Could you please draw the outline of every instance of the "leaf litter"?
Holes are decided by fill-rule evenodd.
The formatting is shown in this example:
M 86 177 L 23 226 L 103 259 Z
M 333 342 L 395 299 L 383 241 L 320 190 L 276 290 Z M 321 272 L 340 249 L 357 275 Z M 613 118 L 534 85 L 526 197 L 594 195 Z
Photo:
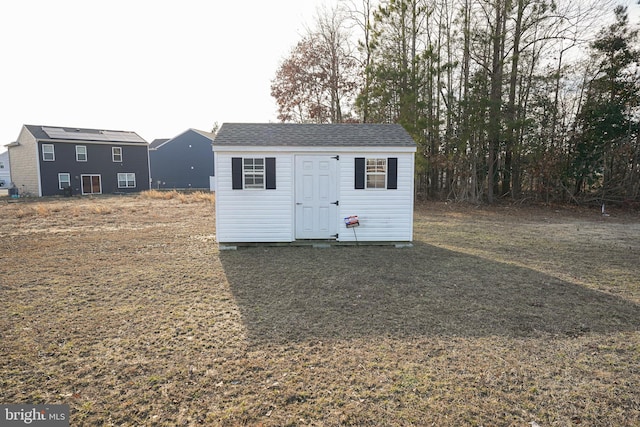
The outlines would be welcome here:
M 628 426 L 640 424 L 640 360 L 639 217 L 615 212 L 605 219 L 590 212 L 537 206 L 478 207 L 437 203 L 417 203 L 413 249 L 369 246 L 328 248 L 258 247 L 219 252 L 215 243 L 214 201 L 203 197 L 148 198 L 141 195 L 0 202 L 3 261 L 0 265 L 0 360 L 0 401 L 7 403 L 69 403 L 72 425 L 158 426 L 189 425 L 391 425 L 607 425 Z

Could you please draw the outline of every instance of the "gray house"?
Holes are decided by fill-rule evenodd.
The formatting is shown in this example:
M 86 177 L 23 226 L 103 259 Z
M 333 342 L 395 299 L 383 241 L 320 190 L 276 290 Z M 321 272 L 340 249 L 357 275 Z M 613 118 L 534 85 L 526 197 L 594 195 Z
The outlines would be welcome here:
M 156 139 L 150 144 L 149 151 L 152 187 L 158 189 L 166 188 L 175 189 L 210 189 L 210 179 L 214 174 L 212 143 L 215 134 L 194 129 L 190 129 L 171 139 Z
M 67 194 L 90 194 L 139 192 L 150 189 L 148 143 L 135 132 L 46 126 L 24 125 L 17 140 L 7 145 L 9 154 L 12 179 L 21 194 L 29 193 L 35 196 L 47 196 Z

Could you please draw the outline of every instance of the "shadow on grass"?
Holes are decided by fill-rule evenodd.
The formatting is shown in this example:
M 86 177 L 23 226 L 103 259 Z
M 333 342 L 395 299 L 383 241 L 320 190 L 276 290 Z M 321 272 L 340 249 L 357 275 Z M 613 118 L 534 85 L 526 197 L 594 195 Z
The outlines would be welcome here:
M 319 339 L 344 339 L 384 335 L 401 337 L 448 336 L 478 337 L 487 336 L 525 337 L 545 335 L 575 336 L 591 332 L 599 333 L 640 330 L 640 306 L 615 296 L 585 288 L 533 270 L 488 260 L 418 243 L 412 248 L 401 249 L 369 246 L 322 249 L 303 247 L 257 247 L 221 252 L 220 259 L 252 342 L 290 342 Z

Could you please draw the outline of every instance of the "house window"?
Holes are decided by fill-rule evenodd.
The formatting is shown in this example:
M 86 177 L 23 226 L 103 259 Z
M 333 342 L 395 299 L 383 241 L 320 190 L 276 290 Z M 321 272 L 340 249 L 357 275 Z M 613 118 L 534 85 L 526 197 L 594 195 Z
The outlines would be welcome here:
M 42 157 L 43 161 L 55 161 L 54 145 L 52 144 L 42 144 Z
M 0 169 L 4 169 L 5 168 L 4 163 L 3 161 L 0 161 Z
M 135 173 L 118 173 L 118 188 L 135 188 L 136 186 Z
M 366 159 L 366 188 L 386 188 L 386 180 L 387 160 L 384 158 L 376 158 L 372 159 Z
M 244 188 L 247 189 L 253 188 L 256 189 L 264 189 L 264 175 L 265 177 L 264 158 L 243 158 L 243 174 Z
M 81 188 L 82 194 L 102 194 L 101 179 L 101 175 L 97 174 L 84 174 L 80 176 L 81 180 Z
M 76 146 L 76 161 L 81 162 L 86 162 L 87 160 L 87 147 L 85 146 Z
M 58 176 L 59 185 L 59 189 L 63 190 L 64 189 L 71 186 L 70 179 L 70 174 L 68 173 L 59 173 Z
M 122 148 L 120 147 L 112 147 L 112 158 L 113 162 L 122 162 Z

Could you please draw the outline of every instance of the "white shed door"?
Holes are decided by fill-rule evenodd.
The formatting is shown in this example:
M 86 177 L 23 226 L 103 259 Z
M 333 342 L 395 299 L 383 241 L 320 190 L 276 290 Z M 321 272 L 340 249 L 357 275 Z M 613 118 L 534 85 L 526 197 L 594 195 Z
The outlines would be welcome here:
M 336 176 L 337 160 L 329 156 L 296 156 L 295 165 L 296 169 L 295 176 L 295 239 L 327 239 L 335 237 L 337 230 L 337 181 Z

